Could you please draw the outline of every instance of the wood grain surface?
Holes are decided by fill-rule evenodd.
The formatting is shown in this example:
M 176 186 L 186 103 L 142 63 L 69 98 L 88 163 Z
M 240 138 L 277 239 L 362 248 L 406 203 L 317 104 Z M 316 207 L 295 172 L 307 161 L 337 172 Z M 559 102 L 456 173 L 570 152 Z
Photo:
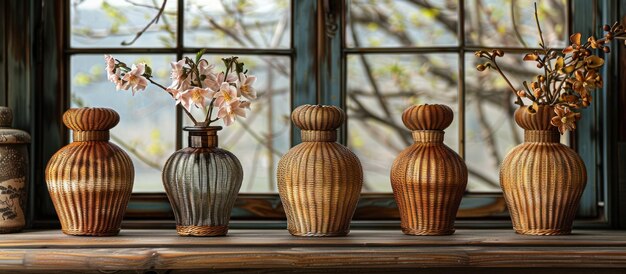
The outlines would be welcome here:
M 509 230 L 459 230 L 452 236 L 435 236 L 411 237 L 394 230 L 355 230 L 349 236 L 328 238 L 306 238 L 290 236 L 286 230 L 231 230 L 229 236 L 217 238 L 194 238 L 178 237 L 174 230 L 122 230 L 118 236 L 101 238 L 69 236 L 57 231 L 33 231 L 17 234 L 3 235 L 0 241 L 0 271 L 17 270 L 70 269 L 74 270 L 163 269 L 309 269 L 363 268 L 380 270 L 442 267 L 501 268 L 521 267 L 526 268 L 609 268 L 614 270 L 626 267 L 626 231 L 575 231 L 572 235 L 547 237 L 518 235 Z

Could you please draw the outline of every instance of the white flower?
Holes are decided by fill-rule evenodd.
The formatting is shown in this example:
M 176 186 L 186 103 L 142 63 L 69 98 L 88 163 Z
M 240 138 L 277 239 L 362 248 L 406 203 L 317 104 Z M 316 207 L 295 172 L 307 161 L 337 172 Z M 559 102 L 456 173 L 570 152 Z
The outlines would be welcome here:
M 145 63 L 141 63 L 136 65 L 134 63 L 131 68 L 131 71 L 125 74 L 122 79 L 125 82 L 122 88 L 126 90 L 130 87 L 132 87 L 133 96 L 136 91 L 143 90 L 146 88 L 148 81 L 143 75 L 145 70 Z
M 204 59 L 203 59 L 199 61 L 198 66 L 198 70 L 201 75 L 215 74 L 212 72 L 216 65 L 210 64 Z
M 189 112 L 191 105 L 194 105 L 199 108 L 204 108 L 207 104 L 209 98 L 213 97 L 214 92 L 207 88 L 193 87 L 193 88 L 178 94 L 178 98 L 177 102 L 182 103 L 183 107 L 185 107 Z
M 189 89 L 191 85 L 191 78 L 186 74 L 184 69 L 185 61 L 180 59 L 178 62 L 171 62 L 170 64 L 172 69 L 171 74 L 171 79 L 173 79 L 173 83 L 167 88 L 173 88 L 182 91 Z
M 237 101 L 230 104 L 225 104 L 221 106 L 217 114 L 217 117 L 224 120 L 224 125 L 229 126 L 233 124 L 236 118 L 236 116 L 246 117 L 246 114 L 244 110 L 241 106 L 239 101 Z
M 106 67 L 107 77 L 110 77 L 110 75 L 115 74 L 115 59 L 110 55 L 104 55 L 104 58 L 106 63 Z
M 115 60 L 111 55 L 104 55 L 104 57 L 106 64 L 107 79 L 111 82 L 115 84 L 116 84 L 116 90 L 120 90 L 123 84 L 121 80 L 120 73 L 119 69 L 116 69 L 116 65 Z
M 222 82 L 220 87 L 218 91 L 214 94 L 214 98 L 216 98 L 215 103 L 218 107 L 221 107 L 226 104 L 231 104 L 235 102 L 239 103 L 239 99 L 237 96 L 237 89 L 229 84 L 228 82 Z
M 252 86 L 256 80 L 256 76 L 248 76 L 243 73 L 239 73 L 239 81 L 235 82 L 240 95 L 248 99 L 253 99 L 257 98 L 257 94 L 255 89 Z

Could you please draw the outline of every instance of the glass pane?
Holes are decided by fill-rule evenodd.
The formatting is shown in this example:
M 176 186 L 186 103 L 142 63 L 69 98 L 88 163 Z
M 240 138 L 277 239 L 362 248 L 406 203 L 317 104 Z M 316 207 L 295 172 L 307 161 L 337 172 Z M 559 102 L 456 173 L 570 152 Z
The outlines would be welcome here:
M 347 103 L 349 120 L 348 127 L 348 145 L 358 156 L 362 163 L 365 177 L 363 192 L 391 192 L 389 177 L 392 162 L 401 151 L 413 143 L 410 131 L 402 124 L 401 115 L 404 109 L 413 104 L 436 103 L 449 105 L 456 113 L 452 124 L 445 132 L 445 143 L 455 151 L 458 147 L 458 77 L 457 54 L 413 54 L 409 55 L 348 55 Z
M 85 48 L 92 47 L 102 48 L 107 47 L 125 47 L 120 44 L 125 41 L 130 42 L 158 13 L 163 1 L 145 0 L 122 1 L 106 0 L 72 0 L 70 7 L 70 17 L 71 47 Z M 166 5 L 163 15 L 158 22 L 150 26 L 137 41 L 129 47 L 161 47 L 170 48 L 176 45 L 176 18 L 177 1 L 169 0 Z
M 349 10 L 347 21 L 346 43 L 348 47 L 399 47 L 443 45 L 458 45 L 457 35 L 458 23 L 458 4 L 456 0 L 436 1 L 414 1 L 402 0 L 392 1 L 352 0 L 348 6 Z
M 568 39 L 568 32 L 567 13 L 568 9 L 567 0 L 542 1 L 530 0 L 467 0 L 465 7 L 465 19 L 466 43 L 470 45 L 487 46 L 528 47 L 534 48 L 539 46 L 540 41 L 534 16 L 534 3 L 537 2 L 539 18 L 544 36 L 544 40 L 547 46 L 557 48 L 566 46 Z M 511 18 L 515 18 L 515 28 Z
M 276 172 L 278 161 L 290 147 L 290 130 L 291 122 L 289 117 L 291 111 L 290 58 L 273 56 L 240 56 L 238 60 L 243 61 L 250 74 L 258 77 L 254 85 L 257 91 L 258 98 L 252 101 L 251 111 L 247 112 L 247 118 L 242 119 L 238 117 L 236 123 L 219 131 L 219 146 L 235 154 L 241 162 L 244 172 L 244 178 L 240 193 L 276 193 Z M 216 65 L 216 71 L 223 71 L 222 56 L 205 55 L 206 59 L 211 63 Z M 204 119 L 201 109 L 193 112 L 198 122 Z M 184 115 L 183 125 L 192 126 L 191 120 Z M 186 131 L 183 135 L 183 146 L 187 146 L 187 134 Z M 224 126 L 221 120 L 213 124 L 215 125 Z
M 231 48 L 289 48 L 291 33 L 291 0 L 225 0 L 221 1 L 209 0 L 186 0 L 185 5 L 185 27 L 184 44 L 188 47 Z
M 111 138 L 113 142 L 122 148 L 131 156 L 135 169 L 135 177 L 134 192 L 164 192 L 161 178 L 162 167 L 167 159 L 175 150 L 176 119 L 173 100 L 169 94 L 153 85 L 148 85 L 147 91 L 140 91 L 133 96 L 130 91 L 116 91 L 114 84 L 107 81 L 104 60 L 102 55 L 76 55 L 71 58 L 71 107 L 105 107 L 114 109 L 120 116 L 120 122 L 111 132 Z M 153 67 L 153 74 L 157 76 L 156 81 L 165 83 L 169 81 L 169 63 L 175 59 L 171 56 L 155 55 L 116 55 L 115 57 L 128 63 L 126 64 L 144 62 Z

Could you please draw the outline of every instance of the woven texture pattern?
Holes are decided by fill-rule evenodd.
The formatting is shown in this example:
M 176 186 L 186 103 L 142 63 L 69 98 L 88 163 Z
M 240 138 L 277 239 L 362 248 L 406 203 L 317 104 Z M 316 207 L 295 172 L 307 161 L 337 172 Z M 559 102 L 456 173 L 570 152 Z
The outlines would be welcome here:
M 61 223 L 63 232 L 72 235 L 110 236 L 118 234 L 120 227 L 132 190 L 134 179 L 133 163 L 127 154 L 117 146 L 104 140 L 75 141 L 59 150 L 48 163 L 45 174 L 49 192 Z M 108 130 L 118 122 L 119 116 L 114 111 L 107 109 L 90 108 L 86 110 L 82 109 L 71 109 L 64 114 L 64 122 L 80 124 L 70 127 L 79 130 L 85 135 L 94 130 L 101 131 Z M 100 122 L 99 118 L 106 120 Z M 99 136 L 104 134 L 94 134 Z
M 363 175 L 361 164 L 356 155 L 344 146 L 336 143 L 336 129 L 346 120 L 343 110 L 333 106 L 318 106 L 304 105 L 295 109 L 292 114 L 292 120 L 296 126 L 302 128 L 303 142 L 289 150 L 279 161 L 277 175 L 279 192 L 287 217 L 289 231 L 292 235 L 301 236 L 340 236 L 348 234 L 351 220 L 355 210 L 362 187 Z
M 118 124 L 120 117 L 114 110 L 106 108 L 74 108 L 66 111 L 63 116 L 63 123 L 69 128 L 74 131 L 107 131 L 109 130 Z
M 163 183 L 176 219 L 178 234 L 182 236 L 219 236 L 227 233 L 231 212 L 241 186 L 243 178 L 243 172 L 240 162 L 232 153 L 216 147 L 218 141 L 216 132 L 220 128 L 205 128 L 204 132 L 197 128 L 187 129 L 190 133 L 189 138 L 190 146 L 174 153 L 166 162 L 163 172 Z
M 391 182 L 395 198 L 400 212 L 402 229 L 405 234 L 414 235 L 448 235 L 454 233 L 454 222 L 467 182 L 467 169 L 465 163 L 458 154 L 443 144 L 444 134 L 442 130 L 452 122 L 453 112 L 449 107 L 442 105 L 418 105 L 407 108 L 403 115 L 403 123 L 413 130 L 412 135 L 415 143 L 401 152 L 394 161 L 391 170 Z
M 423 105 L 415 105 L 408 108 L 402 113 L 402 120 L 405 126 L 412 131 L 419 130 L 443 130 L 449 126 L 453 119 L 453 114 L 452 109 L 445 105 L 436 104 L 434 105 L 425 104 Z
M 176 228 L 178 235 L 183 236 L 219 236 L 226 235 L 228 231 L 228 226 L 178 226 L 178 224 Z
M 524 143 L 512 149 L 501 164 L 500 182 L 510 213 L 515 231 L 520 234 L 537 235 L 561 235 L 571 233 L 572 224 L 578 209 L 579 202 L 586 183 L 586 169 L 580 157 L 570 148 L 559 143 L 559 134 L 555 127 L 550 126 L 549 122 L 554 113 L 553 109 L 549 107 L 540 107 L 535 115 L 529 113 L 523 108 L 518 109 L 515 114 L 516 122 L 526 130 Z

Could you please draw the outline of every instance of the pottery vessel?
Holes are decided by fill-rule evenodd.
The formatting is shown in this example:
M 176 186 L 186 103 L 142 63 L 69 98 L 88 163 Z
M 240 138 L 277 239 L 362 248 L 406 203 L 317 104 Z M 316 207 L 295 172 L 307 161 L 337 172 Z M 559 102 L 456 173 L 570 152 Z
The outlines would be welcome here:
M 356 155 L 343 145 L 337 143 L 337 130 L 345 120 L 345 112 L 335 106 L 304 105 L 295 109 L 291 116 L 293 123 L 301 129 L 302 142 L 288 151 L 279 161 L 277 174 L 279 194 L 287 217 L 288 229 L 291 234 L 297 236 L 340 236 L 348 234 L 351 220 L 356 208 L 362 187 L 363 175 L 361 164 Z
M 110 136 L 109 130 L 119 123 L 119 116 L 115 111 L 105 108 L 76 108 L 66 111 L 63 117 L 64 124 L 73 131 L 73 142 L 62 148 L 54 154 L 48 163 L 45 173 L 45 177 L 50 195 L 61 224 L 63 233 L 71 235 L 106 236 L 119 234 L 121 223 L 131 195 L 134 179 L 134 171 L 133 164 L 130 158 L 123 150 L 113 143 L 109 142 Z
M 444 144 L 444 129 L 450 125 L 453 119 L 453 110 L 444 105 L 416 105 L 408 108 L 403 112 L 402 119 L 406 127 L 411 130 L 414 144 L 402 151 L 393 162 L 390 175 L 393 192 L 400 214 L 402 231 L 409 235 L 448 235 L 454 233 L 454 223 L 460 203 L 466 188 L 468 176 L 467 168 L 462 158 L 455 152 Z
M 29 134 L 23 131 L 11 128 L 13 117 L 11 109 L 7 107 L 0 107 L 0 233 L 9 233 L 21 231 L 25 226 L 25 221 L 26 203 L 28 194 L 29 170 L 29 165 L 28 146 L 31 140 Z
M 560 135 L 556 127 L 551 125 L 550 120 L 556 115 L 552 107 L 540 106 L 534 114 L 529 113 L 524 106 L 515 112 L 515 122 L 524 129 L 524 143 L 513 148 L 508 154 L 501 165 L 500 176 L 500 183 L 508 206 L 515 231 L 520 234 L 537 235 L 561 235 L 571 233 L 572 226 L 587 179 L 585 166 L 582 160 L 574 150 L 560 143 Z
M 183 129 L 189 133 L 189 146 L 174 153 L 166 162 L 163 172 L 163 183 L 176 219 L 177 233 L 182 236 L 219 236 L 227 234 L 230 216 L 243 180 L 243 170 L 237 157 L 228 151 L 218 148 L 218 138 L 217 133 L 222 127 L 188 127 Z

